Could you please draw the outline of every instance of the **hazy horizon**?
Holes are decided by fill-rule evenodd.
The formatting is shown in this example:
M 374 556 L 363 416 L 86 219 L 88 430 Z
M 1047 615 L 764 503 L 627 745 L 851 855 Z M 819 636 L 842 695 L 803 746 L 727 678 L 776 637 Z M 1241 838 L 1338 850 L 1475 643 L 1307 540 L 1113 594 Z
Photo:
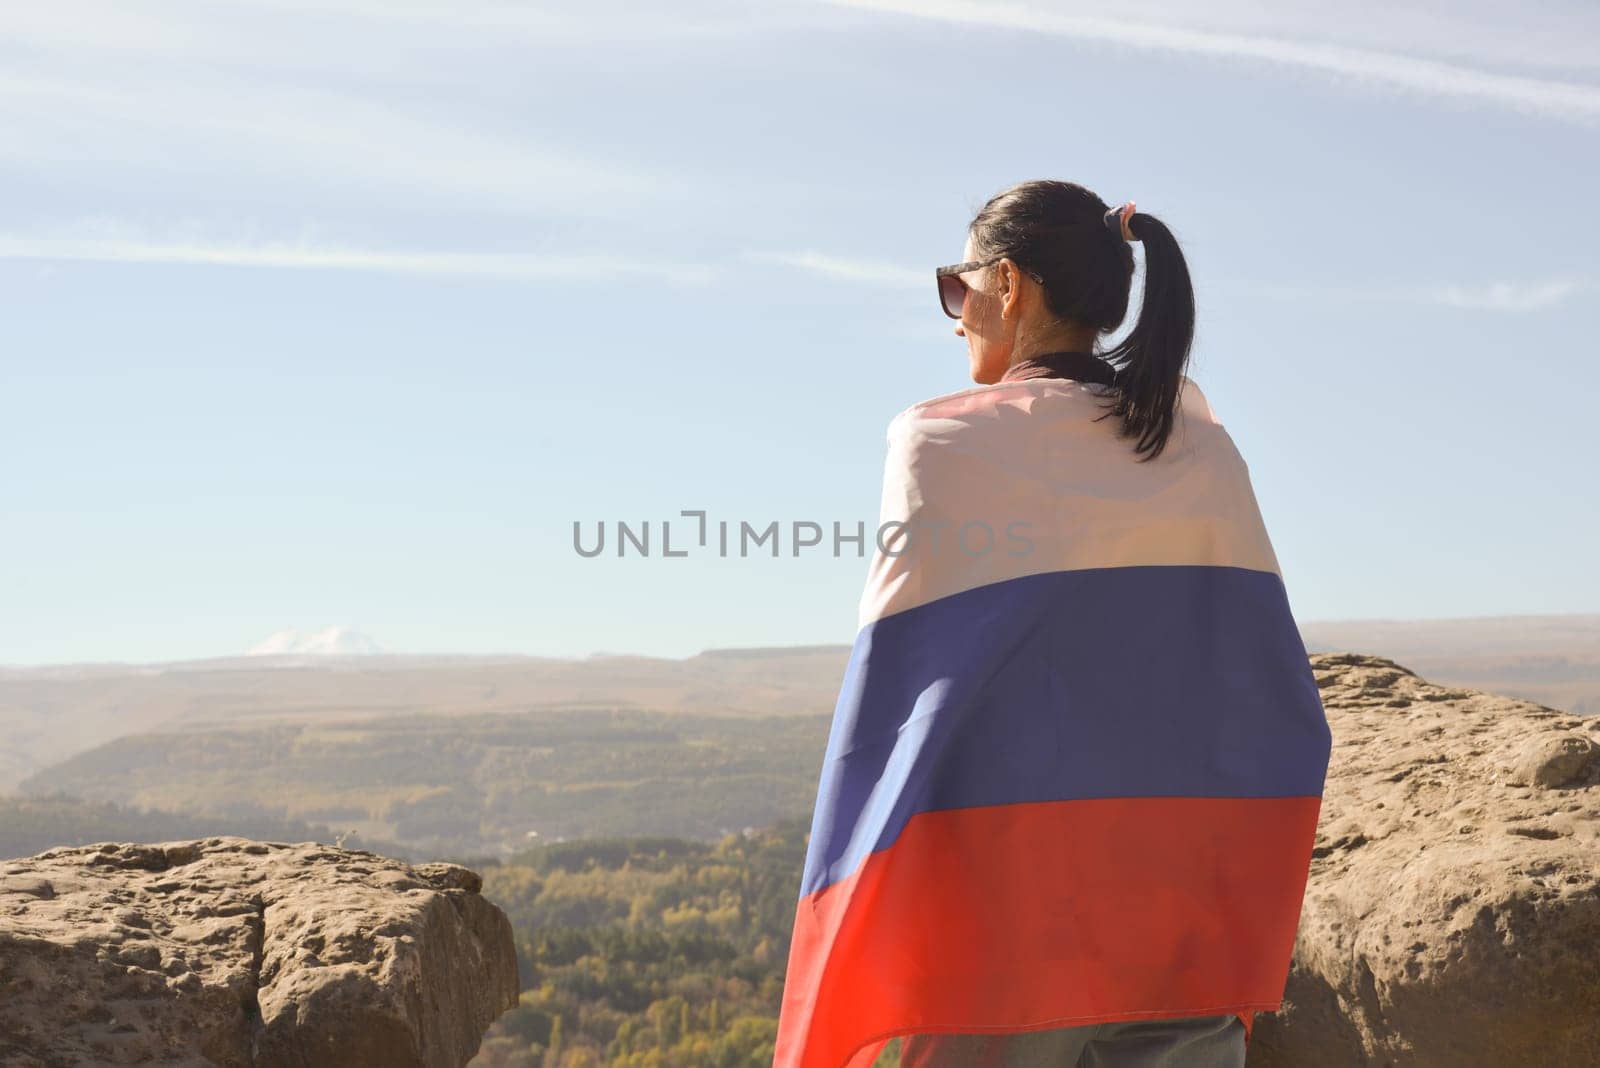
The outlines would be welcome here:
M 270 635 L 255 648 L 211 655 L 180 656 L 169 659 L 139 661 L 110 658 L 101 660 L 28 662 L 0 661 L 0 671 L 81 667 L 144 667 L 225 661 L 247 664 L 280 659 L 296 659 L 308 661 L 385 658 L 450 659 L 482 659 L 578 661 L 610 657 L 669 660 L 684 660 L 717 653 L 806 651 L 820 649 L 849 649 L 851 642 L 795 642 L 706 646 L 682 655 L 666 656 L 619 648 L 599 648 L 580 653 L 559 655 L 504 649 L 449 651 L 422 648 L 400 649 L 388 647 L 366 631 L 337 625 L 307 630 L 288 628 Z M 1368 627 L 1379 628 L 1412 627 L 1425 629 L 1497 624 L 1520 626 L 1536 623 L 1589 624 L 1600 637 L 1600 613 L 1507 613 L 1493 615 L 1437 617 L 1373 617 L 1321 620 L 1295 620 L 1304 635 L 1305 629 Z M 373 647 L 351 651 L 319 648 L 275 650 L 260 647 L 281 635 L 297 629 L 301 635 L 315 637 L 321 630 L 347 632 Z M 1496 648 L 1508 654 L 1529 651 L 1522 646 L 1540 646 L 1539 636 L 1519 642 L 1498 635 Z M 1600 656 L 1600 642 L 1594 651 Z

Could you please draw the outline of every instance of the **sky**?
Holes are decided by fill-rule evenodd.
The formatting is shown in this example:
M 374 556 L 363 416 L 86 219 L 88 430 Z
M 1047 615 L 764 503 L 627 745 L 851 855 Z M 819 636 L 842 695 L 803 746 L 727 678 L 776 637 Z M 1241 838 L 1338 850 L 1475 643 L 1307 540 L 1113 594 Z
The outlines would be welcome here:
M 0 9 L 0 664 L 160 661 L 239 654 L 284 628 L 353 627 L 393 652 L 689 655 L 708 647 L 851 642 L 868 561 L 830 533 L 875 525 L 889 419 L 911 403 L 970 386 L 965 343 L 937 307 L 932 267 L 959 260 L 971 216 L 992 193 L 1027 178 L 1064 178 L 1160 218 L 1178 237 L 1193 276 L 1199 317 L 1190 371 L 1245 458 L 1299 621 L 1600 611 L 1595 422 L 1600 230 L 1600 9 L 1587 2 L 1358 4 L 1254 3 L 989 4 L 960 0 L 505 4 L 351 0 L 61 1 Z M 651 556 L 579 555 L 601 522 L 652 526 Z M 713 552 L 722 523 L 780 524 L 780 557 Z M 819 524 L 825 544 L 793 552 L 793 522 Z

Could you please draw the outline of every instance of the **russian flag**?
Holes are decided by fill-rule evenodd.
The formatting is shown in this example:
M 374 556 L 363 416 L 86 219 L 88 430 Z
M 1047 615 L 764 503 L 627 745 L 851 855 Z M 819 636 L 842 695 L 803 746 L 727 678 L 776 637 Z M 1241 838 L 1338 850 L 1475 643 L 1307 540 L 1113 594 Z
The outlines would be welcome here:
M 1027 1031 L 1130 1019 L 1238 1014 L 1249 1033 L 1254 1011 L 1279 1009 L 1294 945 L 1331 745 L 1327 720 L 1244 462 L 1194 382 L 1184 378 L 1173 434 L 1161 456 L 1142 464 L 1103 412 L 1104 387 L 1063 378 L 1036 378 L 967 389 L 910 406 L 890 422 L 880 522 L 854 642 L 827 744 L 795 919 L 776 1046 L 775 1068 L 867 1068 L 893 1035 Z

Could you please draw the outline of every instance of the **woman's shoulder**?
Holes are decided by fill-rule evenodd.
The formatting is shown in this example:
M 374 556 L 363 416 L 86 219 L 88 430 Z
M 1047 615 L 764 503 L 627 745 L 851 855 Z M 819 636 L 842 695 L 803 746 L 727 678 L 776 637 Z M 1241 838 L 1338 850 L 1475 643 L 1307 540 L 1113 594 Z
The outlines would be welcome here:
M 980 414 L 1008 404 L 1044 395 L 1061 395 L 1088 390 L 1100 391 L 1104 388 L 1068 379 L 1036 378 L 973 386 L 938 395 L 914 403 L 898 411 L 890 421 L 890 428 L 937 420 L 968 421 L 968 417 Z
M 984 420 L 971 418 L 1007 405 L 1026 404 L 1026 410 L 1037 410 L 1031 400 L 1043 396 L 1091 401 L 1111 395 L 1112 387 L 1062 378 L 1035 378 L 968 387 L 922 400 L 903 408 L 889 422 L 889 436 L 913 426 L 935 420 L 948 421 L 941 428 L 942 432 L 955 432 L 962 425 L 981 426 Z M 1180 409 L 1191 418 L 1210 423 L 1219 423 L 1203 391 L 1189 376 L 1182 376 L 1179 397 Z
M 1028 387 L 1036 387 L 1041 384 L 1073 385 L 1068 379 L 1033 379 L 974 385 L 938 395 L 910 404 L 897 413 L 896 418 L 923 415 L 934 417 L 953 411 L 965 411 L 987 400 L 996 400 L 1009 394 L 1028 391 Z

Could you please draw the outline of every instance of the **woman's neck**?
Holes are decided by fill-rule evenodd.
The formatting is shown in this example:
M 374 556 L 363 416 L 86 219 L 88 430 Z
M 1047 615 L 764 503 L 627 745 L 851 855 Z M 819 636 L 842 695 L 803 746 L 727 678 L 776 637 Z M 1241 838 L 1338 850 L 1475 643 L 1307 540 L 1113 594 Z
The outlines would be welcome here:
M 1041 353 L 1013 363 L 1001 378 L 1001 382 L 1015 381 L 1046 377 L 1069 379 L 1110 385 L 1116 382 L 1116 367 L 1101 357 L 1087 350 L 1064 350 Z

